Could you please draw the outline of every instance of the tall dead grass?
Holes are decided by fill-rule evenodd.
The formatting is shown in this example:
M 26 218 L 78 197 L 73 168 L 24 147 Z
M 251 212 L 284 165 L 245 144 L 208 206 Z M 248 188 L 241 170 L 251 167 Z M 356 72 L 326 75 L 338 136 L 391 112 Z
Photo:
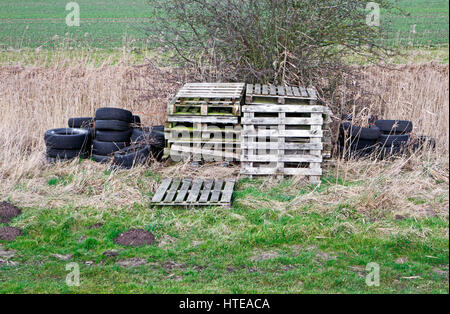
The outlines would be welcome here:
M 362 87 L 374 95 L 367 104 L 367 111 L 377 115 L 382 119 L 412 120 L 414 124 L 414 134 L 433 136 L 437 141 L 439 150 L 444 153 L 448 153 L 449 133 L 449 66 L 436 63 L 418 65 L 405 65 L 384 67 L 366 67 L 362 69 L 363 73 Z
M 92 116 L 97 108 L 104 106 L 114 106 L 126 108 L 140 115 L 145 125 L 163 124 L 165 120 L 166 104 L 180 82 L 174 80 L 169 74 L 170 70 L 162 70 L 149 66 L 131 66 L 124 62 L 94 66 L 82 63 L 60 61 L 47 68 L 43 65 L 23 66 L 0 66 L 1 149 L 0 154 L 0 199 L 8 199 L 25 206 L 60 206 L 70 203 L 76 206 L 90 206 L 94 208 L 130 207 L 136 202 L 143 204 L 149 201 L 147 192 L 156 189 L 155 177 L 149 176 L 149 171 L 158 175 L 179 175 L 181 171 L 192 171 L 182 164 L 168 169 L 156 163 L 151 169 L 140 168 L 129 171 L 104 173 L 105 166 L 88 161 L 80 164 L 75 161 L 58 165 L 47 165 L 44 160 L 45 147 L 43 137 L 45 130 L 57 127 L 65 127 L 70 116 Z M 415 125 L 415 132 L 435 137 L 439 143 L 437 153 L 428 152 L 423 155 L 389 162 L 366 161 L 362 162 L 340 161 L 332 175 L 350 181 L 364 180 L 369 183 L 349 187 L 336 184 L 332 193 L 300 195 L 293 203 L 317 202 L 317 208 L 325 210 L 326 205 L 339 204 L 339 199 L 348 198 L 358 209 L 391 208 L 401 212 L 402 207 L 409 212 L 424 210 L 431 206 L 438 214 L 448 207 L 448 148 L 449 134 L 448 65 L 427 64 L 399 66 L 394 69 L 384 69 L 369 67 L 363 69 L 365 80 L 361 83 L 375 95 L 365 105 L 365 112 L 387 118 L 412 120 Z M 69 181 L 55 185 L 49 185 L 48 180 L 54 177 L 59 178 L 72 177 Z M 196 173 L 213 175 L 221 171 L 216 168 L 202 168 Z M 233 175 L 238 173 L 237 168 L 223 172 Z M 419 199 L 416 203 L 409 201 L 415 194 Z

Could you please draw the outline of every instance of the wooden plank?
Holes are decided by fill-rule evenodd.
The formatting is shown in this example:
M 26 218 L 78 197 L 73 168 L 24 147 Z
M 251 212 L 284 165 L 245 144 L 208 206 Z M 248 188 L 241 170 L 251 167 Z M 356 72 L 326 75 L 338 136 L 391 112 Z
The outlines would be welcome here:
M 256 84 L 255 87 L 255 95 L 260 95 L 261 93 L 261 86 L 260 84 Z
M 276 137 L 301 137 L 318 138 L 322 138 L 323 136 L 323 132 L 321 131 L 305 130 L 286 130 L 282 132 L 280 132 L 277 130 L 243 130 L 242 135 L 242 136 L 249 137 L 265 137 L 269 136 Z
M 241 149 L 263 149 L 261 150 L 267 149 L 274 150 L 279 149 L 279 146 L 278 141 L 264 142 L 257 142 L 251 143 L 244 140 L 241 145 Z M 284 143 L 283 148 L 285 150 L 322 150 L 323 148 L 323 143 Z
M 262 93 L 263 95 L 267 95 L 269 93 L 268 86 L 267 85 L 263 85 L 262 88 Z
M 299 97 L 301 97 L 301 95 L 300 91 L 298 87 L 293 87 L 293 92 L 294 96 Z
M 168 202 L 172 202 L 180 185 L 181 181 L 180 179 L 174 179 L 172 183 L 170 188 L 167 193 L 166 197 L 164 198 L 163 202 L 167 203 Z
M 313 99 L 317 99 L 317 97 L 316 90 L 313 88 L 308 88 L 307 91 L 309 95 L 310 98 Z
M 247 84 L 246 93 L 248 95 L 253 94 L 253 84 Z
M 241 124 L 272 125 L 322 125 L 323 123 L 323 119 L 321 118 L 265 118 L 245 118 L 245 117 L 241 119 Z
M 250 175 L 273 175 L 278 174 L 281 172 L 275 167 L 270 168 L 268 167 L 262 167 L 258 168 L 252 167 L 246 167 L 241 169 L 241 174 Z M 322 175 L 322 169 L 297 168 L 286 168 L 282 169 L 282 174 L 289 175 L 293 175 L 314 176 L 318 176 Z
M 193 184 L 191 190 L 187 199 L 187 202 L 192 203 L 196 202 L 202 186 L 204 180 L 198 179 L 193 182 Z
M 285 96 L 285 91 L 283 86 L 279 86 L 278 85 L 277 90 L 278 95 L 283 96 Z
M 300 87 L 301 96 L 307 98 L 308 96 L 308 94 L 305 88 L 304 87 Z
M 232 194 L 234 189 L 235 181 L 236 180 L 229 179 L 227 180 L 226 181 L 225 186 L 222 192 L 222 197 L 220 201 L 220 203 L 231 203 Z
M 286 95 L 289 96 L 293 96 L 293 91 L 291 86 L 287 86 L 285 87 L 286 93 Z
M 277 90 L 275 86 L 274 85 L 270 85 L 270 94 L 274 96 L 277 95 Z
M 322 162 L 322 156 L 308 155 L 285 155 L 281 156 L 275 155 L 249 155 L 247 156 L 241 157 L 241 162 L 291 162 L 318 163 Z
M 219 200 L 221 193 L 224 182 L 223 180 L 217 180 L 215 183 L 213 192 L 212 193 L 210 201 L 211 202 L 217 203 Z
M 181 187 L 175 200 L 175 202 L 179 203 L 184 201 L 187 194 L 190 186 L 191 186 L 192 180 L 190 179 L 184 179 Z
M 164 179 L 162 183 L 159 187 L 154 196 L 152 200 L 152 202 L 161 202 L 164 197 L 165 194 L 172 181 L 171 177 L 166 179 Z
M 204 186 L 201 192 L 201 197 L 200 195 L 199 203 L 204 203 L 208 202 L 210 194 L 211 194 L 211 189 L 213 185 L 214 181 L 213 179 L 207 179 L 204 184 Z
M 237 124 L 239 119 L 237 118 L 239 117 L 231 116 L 224 117 L 218 116 L 168 116 L 167 119 L 168 122 L 179 122 L 200 123 L 211 123 L 232 124 Z
M 242 113 L 253 112 L 259 113 L 274 112 L 285 112 L 302 113 L 306 113 L 317 112 L 322 113 L 324 110 L 324 106 L 296 105 L 281 105 L 283 106 L 277 105 L 247 105 L 242 107 Z

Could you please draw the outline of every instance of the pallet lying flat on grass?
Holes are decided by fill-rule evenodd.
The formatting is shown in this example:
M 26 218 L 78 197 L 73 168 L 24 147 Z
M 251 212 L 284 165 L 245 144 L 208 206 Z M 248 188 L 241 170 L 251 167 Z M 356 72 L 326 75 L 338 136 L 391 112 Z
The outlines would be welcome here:
M 152 200 L 152 204 L 163 206 L 221 206 L 230 207 L 232 195 L 235 184 L 235 179 L 218 180 L 208 179 L 176 179 L 168 178 L 163 180 Z

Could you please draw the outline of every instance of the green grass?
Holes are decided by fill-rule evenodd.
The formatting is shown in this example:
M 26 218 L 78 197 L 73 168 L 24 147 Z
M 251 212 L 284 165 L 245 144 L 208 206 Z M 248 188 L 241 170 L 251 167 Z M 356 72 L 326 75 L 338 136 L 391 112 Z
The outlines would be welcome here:
M 448 44 L 449 34 L 449 0 L 399 0 L 394 3 L 404 12 L 398 15 L 382 14 L 381 21 L 381 26 L 387 29 L 388 35 L 385 40 L 391 44 L 405 46 L 432 46 Z
M 130 209 L 112 208 L 108 210 L 96 210 L 92 208 L 76 208 L 69 205 L 62 208 L 26 208 L 21 216 L 14 220 L 13 225 L 25 226 L 24 234 L 12 243 L 3 243 L 7 248 L 16 250 L 15 266 L 0 266 L 0 293 L 189 293 L 448 293 L 448 282 L 445 276 L 449 260 L 448 219 L 435 217 L 399 220 L 387 215 L 367 217 L 343 203 L 326 214 L 317 213 L 309 205 L 287 212 L 269 205 L 275 203 L 286 209 L 296 195 L 310 192 L 313 187 L 305 187 L 299 190 L 290 189 L 291 181 L 283 181 L 266 191 L 262 191 L 260 181 L 240 180 L 234 195 L 234 202 L 231 209 L 217 208 L 196 209 L 158 208 L 148 205 L 136 205 Z M 136 248 L 122 247 L 114 244 L 113 239 L 120 233 L 132 227 L 145 229 L 155 234 L 158 243 L 164 242 L 167 244 Z M 81 286 L 69 287 L 64 283 L 68 272 L 64 268 L 68 262 L 80 263 Z M 380 264 L 380 287 L 370 287 L 365 284 L 366 265 L 372 262 Z M 129 258 L 143 258 L 149 265 L 126 268 L 116 265 L 115 261 Z M 74 254 L 70 261 L 61 261 L 50 254 Z M 120 253 L 117 258 L 105 257 L 101 253 L 113 249 Z M 328 193 L 329 184 L 325 177 L 318 193 Z M 365 182 L 337 182 L 344 186 L 364 183 Z M 104 224 L 97 230 L 88 227 L 99 222 Z M 253 203 L 263 204 L 267 201 L 267 205 L 248 206 Z
M 9 48 L 42 47 L 46 48 L 63 47 L 93 48 L 142 47 L 147 46 L 142 28 L 149 22 L 134 19 L 149 18 L 151 14 L 147 0 L 120 0 L 105 2 L 101 1 L 79 0 L 81 20 L 81 27 L 68 27 L 65 23 L 65 17 L 69 12 L 64 10 L 67 1 L 59 0 L 38 1 L 20 0 L 12 2 L 8 0 L 0 0 L 0 48 L 5 49 Z M 383 14 L 381 18 L 382 27 L 386 28 L 389 34 L 385 40 L 392 45 L 421 46 L 432 46 L 448 44 L 449 26 L 448 10 L 449 0 L 401 0 L 395 2 L 404 12 L 405 16 L 390 16 Z M 412 25 L 416 25 L 416 34 L 411 33 Z

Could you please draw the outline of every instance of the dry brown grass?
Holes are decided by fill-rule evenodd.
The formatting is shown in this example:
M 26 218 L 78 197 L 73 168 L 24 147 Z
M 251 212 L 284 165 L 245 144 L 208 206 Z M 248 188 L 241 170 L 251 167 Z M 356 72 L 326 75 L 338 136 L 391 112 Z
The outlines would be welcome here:
M 100 209 L 111 208 L 131 209 L 134 203 L 149 204 L 149 193 L 156 189 L 155 175 L 219 177 L 238 175 L 238 168 L 225 169 L 215 165 L 192 170 L 186 163 L 164 168 L 162 164 L 155 164 L 148 168 L 141 167 L 130 171 L 104 172 L 107 166 L 88 161 L 82 163 L 72 162 L 55 165 L 45 165 L 43 135 L 46 129 L 66 126 L 68 118 L 74 116 L 92 116 L 97 108 L 106 105 L 127 108 L 140 115 L 146 125 L 161 124 L 165 121 L 165 105 L 179 83 L 170 76 L 151 67 L 136 67 L 121 63 L 114 65 L 105 64 L 99 67 L 87 65 L 61 62 L 52 67 L 36 66 L 0 66 L 0 97 L 1 117 L 0 130 L 2 141 L 0 153 L 0 200 L 9 199 L 22 206 L 57 207 L 71 204 L 76 207 L 87 206 Z M 285 213 L 292 209 L 297 210 L 307 204 L 314 204 L 314 208 L 321 211 L 330 211 L 344 201 L 362 212 L 392 212 L 418 215 L 435 213 L 439 215 L 448 213 L 448 150 L 449 132 L 448 65 L 429 64 L 417 66 L 405 66 L 392 70 L 365 67 L 366 87 L 374 93 L 381 93 L 382 97 L 373 97 L 372 102 L 367 103 L 367 113 L 381 113 L 381 117 L 410 119 L 414 122 L 417 133 L 435 136 L 438 141 L 438 152 L 392 161 L 377 162 L 371 161 L 338 161 L 336 168 L 328 173 L 328 177 L 343 178 L 347 182 L 364 181 L 364 184 L 346 185 L 332 183 L 327 193 L 312 192 L 297 197 L 286 210 L 280 203 L 270 205 Z M 50 178 L 72 178 L 66 182 L 53 185 L 47 184 Z M 291 189 L 298 189 L 306 183 L 301 179 L 296 179 Z M 248 206 L 263 206 L 259 200 L 248 200 Z M 262 189 L 268 189 L 276 183 L 266 179 Z M 156 90 L 156 97 L 141 97 Z

